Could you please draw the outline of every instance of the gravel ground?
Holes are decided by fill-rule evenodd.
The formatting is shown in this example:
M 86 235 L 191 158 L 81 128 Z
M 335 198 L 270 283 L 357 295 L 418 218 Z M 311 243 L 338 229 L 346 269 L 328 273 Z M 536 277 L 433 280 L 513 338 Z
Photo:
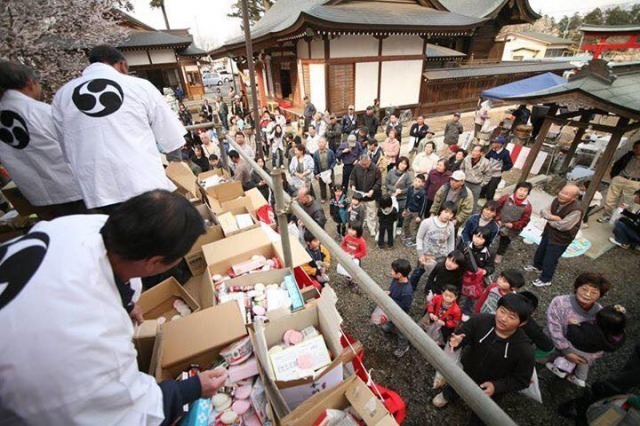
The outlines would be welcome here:
M 369 317 L 375 306 L 364 294 L 353 294 L 344 284 L 344 278 L 336 274 L 334 265 L 330 283 L 339 296 L 338 308 L 344 319 L 344 329 L 363 343 L 365 350 L 365 365 L 373 371 L 372 376 L 375 381 L 399 393 L 407 405 L 406 425 L 424 425 L 431 421 L 446 425 L 465 424 L 468 417 L 468 410 L 463 402 L 454 403 L 443 409 L 437 409 L 429 402 L 438 392 L 431 389 L 435 371 L 413 347 L 400 361 L 392 356 L 397 341 L 369 323 Z M 592 368 L 588 383 L 603 377 L 623 365 L 634 343 L 639 342 L 640 331 L 635 318 L 640 307 L 640 297 L 635 293 L 640 269 L 640 253 L 615 248 L 595 261 L 583 256 L 571 259 L 562 259 L 557 270 L 551 287 L 539 289 L 526 284 L 525 289 L 531 291 L 539 297 L 540 303 L 536 316 L 539 322 L 544 325 L 546 308 L 554 296 L 573 292 L 573 280 L 581 271 L 597 271 L 602 273 L 614 283 L 614 287 L 601 302 L 606 305 L 620 303 L 626 306 L 629 320 L 627 342 L 621 350 L 612 354 L 607 354 Z M 537 366 L 544 404 L 539 404 L 519 394 L 506 397 L 501 404 L 506 411 L 518 424 L 537 425 L 547 424 L 568 425 L 572 423 L 561 418 L 555 413 L 559 404 L 579 394 L 578 388 L 567 381 L 558 378 L 541 365 Z M 369 252 L 363 262 L 363 268 L 383 289 L 387 289 L 390 281 L 390 264 L 394 259 L 405 258 L 415 264 L 417 257 L 415 250 L 403 247 L 398 236 L 394 249 L 378 250 L 372 237 L 366 236 Z M 525 272 L 521 269 L 531 262 L 536 245 L 526 245 L 521 238 L 513 242 L 502 264 L 497 268 L 496 273 L 505 268 L 516 268 L 522 271 L 528 282 L 536 278 L 535 274 Z M 411 315 L 416 321 L 420 318 L 424 308 L 424 276 L 414 300 Z M 330 235 L 336 236 L 334 224 L 330 219 L 326 228 Z M 324 205 L 328 216 L 328 205 Z

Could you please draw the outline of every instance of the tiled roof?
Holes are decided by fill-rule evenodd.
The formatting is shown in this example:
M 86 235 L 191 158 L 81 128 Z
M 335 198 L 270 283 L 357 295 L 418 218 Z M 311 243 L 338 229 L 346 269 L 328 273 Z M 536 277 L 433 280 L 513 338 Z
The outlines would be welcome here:
M 141 48 L 159 46 L 185 47 L 189 46 L 192 42 L 189 38 L 181 37 L 170 34 L 160 31 L 135 31 L 130 33 L 128 37 L 123 42 L 118 45 L 119 48 L 127 49 L 128 48 Z
M 437 45 L 431 43 L 427 43 L 426 54 L 426 58 L 433 58 L 456 57 L 463 57 L 467 55 L 465 54 L 449 48 Z
M 429 80 L 439 80 L 465 78 L 493 75 L 554 71 L 567 70 L 574 68 L 574 66 L 566 62 L 562 63 L 552 62 L 505 62 L 493 65 L 471 66 L 464 66 L 456 68 L 448 68 L 429 70 L 422 75 Z
M 579 31 L 588 32 L 586 31 L 593 32 L 610 32 L 614 33 L 615 32 L 636 31 L 636 32 L 640 31 L 640 25 L 596 25 L 584 24 L 578 28 Z

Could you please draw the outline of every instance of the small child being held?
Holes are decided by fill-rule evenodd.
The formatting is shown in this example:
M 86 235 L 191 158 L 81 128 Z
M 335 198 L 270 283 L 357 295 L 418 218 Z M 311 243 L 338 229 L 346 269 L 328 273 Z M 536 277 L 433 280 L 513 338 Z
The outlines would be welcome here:
M 440 324 L 440 328 L 441 340 L 437 338 L 436 343 L 442 346 L 448 341 L 452 333 L 461 321 L 462 313 L 457 303 L 457 299 L 459 291 L 456 286 L 448 284 L 444 286 L 442 293 L 434 296 L 427 304 L 427 313 L 421 322 L 426 326 L 433 323 Z
M 525 284 L 525 279 L 521 272 L 515 269 L 507 269 L 501 272 L 496 282 L 487 287 L 483 294 L 478 300 L 476 304 L 476 313 L 485 313 L 494 314 L 496 311 L 498 306 L 498 302 L 505 294 L 514 293 Z
M 316 280 L 324 287 L 324 284 L 329 281 L 329 278 L 327 272 L 330 266 L 330 253 L 311 232 L 307 230 L 304 235 L 304 239 L 306 244 L 306 252 L 311 256 L 312 261 L 306 264 L 302 265 L 302 268 L 309 277 Z
M 625 341 L 626 309 L 620 305 L 605 307 L 596 313 L 595 324 L 591 322 L 574 323 L 567 326 L 567 338 L 574 348 L 574 353 L 586 361 L 582 364 L 576 364 L 561 356 L 556 358 L 553 363 L 547 363 L 547 367 L 555 374 L 562 378 L 566 377 L 571 382 L 580 387 L 585 387 L 590 365 L 606 352 L 613 352 L 619 349 Z
M 395 231 L 394 226 L 395 223 L 398 219 L 398 214 L 399 208 L 396 199 L 387 194 L 381 196 L 379 203 L 379 207 L 377 212 L 379 224 L 378 239 L 377 245 L 379 249 L 383 249 L 385 245 L 385 235 L 387 238 L 387 244 L 389 248 L 393 248 L 394 244 Z
M 337 232 L 339 237 L 342 238 L 346 235 L 347 223 L 349 218 L 348 213 L 349 204 L 346 198 L 346 196 L 341 185 L 338 184 L 333 187 L 333 195 L 330 200 L 330 215 L 336 224 Z
M 405 259 L 396 259 L 391 266 L 391 274 L 393 278 L 390 285 L 389 291 L 386 292 L 400 308 L 408 314 L 413 302 L 413 289 L 408 278 L 411 271 L 411 265 L 409 261 Z M 382 329 L 388 333 L 396 333 L 398 340 L 398 345 L 394 353 L 395 357 L 400 358 L 406 354 L 410 347 L 409 341 L 397 328 L 391 321 L 382 325 Z
M 350 223 L 347 233 L 342 242 L 342 249 L 360 264 L 367 252 L 366 240 L 361 236 L 363 231 L 362 226 L 351 225 Z M 348 277 L 348 284 L 351 286 L 352 290 L 356 290 L 354 283 L 351 277 Z
M 465 270 L 462 280 L 462 288 L 460 298 L 458 302 L 462 310 L 465 315 L 471 315 L 474 311 L 475 304 L 484 292 L 489 277 L 494 271 L 494 263 L 493 258 L 487 246 L 491 235 L 489 229 L 480 227 L 473 234 L 471 240 L 466 246 L 461 242 L 466 263 Z

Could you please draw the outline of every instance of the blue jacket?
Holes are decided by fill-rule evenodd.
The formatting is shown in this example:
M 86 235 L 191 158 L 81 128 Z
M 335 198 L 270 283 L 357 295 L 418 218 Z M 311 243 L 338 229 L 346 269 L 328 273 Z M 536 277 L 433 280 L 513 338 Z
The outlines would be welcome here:
M 424 217 L 424 211 L 426 204 L 426 194 L 423 188 L 417 190 L 411 185 L 407 192 L 406 206 L 406 210 L 413 213 L 418 213 L 420 217 Z
M 314 166 L 314 175 L 320 174 L 324 170 L 320 170 L 320 155 L 318 150 L 313 154 Z M 334 152 L 330 149 L 327 148 L 328 162 L 329 169 L 333 169 L 336 163 L 336 158 Z
M 391 283 L 390 288 L 390 296 L 398 306 L 400 306 L 404 311 L 408 313 L 411 307 L 413 300 L 413 288 L 410 281 L 408 281 L 405 283 L 400 283 L 394 278 Z
M 461 236 L 462 240 L 466 245 L 472 241 L 472 237 L 479 227 L 480 218 L 480 214 L 475 214 L 470 217 L 465 224 Z M 496 221 L 494 219 L 485 226 L 491 233 L 489 239 L 486 243 L 486 246 L 489 247 L 496 237 L 499 231 L 499 227 Z
M 492 149 L 484 157 L 490 160 L 493 159 L 502 162 L 502 167 L 501 172 L 505 172 L 509 170 L 513 167 L 513 163 L 510 156 L 510 152 L 505 148 L 499 153 Z

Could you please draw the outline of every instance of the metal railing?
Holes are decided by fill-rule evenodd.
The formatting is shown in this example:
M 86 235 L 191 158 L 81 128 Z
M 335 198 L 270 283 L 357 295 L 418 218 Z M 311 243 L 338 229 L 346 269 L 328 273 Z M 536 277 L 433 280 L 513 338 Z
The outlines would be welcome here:
M 444 352 L 418 325 L 413 319 L 400 308 L 360 266 L 353 262 L 350 256 L 342 250 L 341 246 L 303 210 L 301 206 L 284 191 L 281 179 L 285 169 L 274 169 L 271 176 L 266 172 L 235 143 L 229 136 L 225 135 L 229 143 L 274 191 L 276 210 L 286 265 L 291 266 L 290 238 L 287 229 L 286 211 L 288 206 L 292 212 L 304 225 L 329 251 L 352 277 L 367 297 L 383 309 L 387 316 L 421 354 L 447 381 L 467 404 L 487 425 L 513 426 L 517 424 L 488 396 L 481 389 L 458 365 L 451 362 Z M 219 141 L 221 150 L 225 150 L 221 137 Z

